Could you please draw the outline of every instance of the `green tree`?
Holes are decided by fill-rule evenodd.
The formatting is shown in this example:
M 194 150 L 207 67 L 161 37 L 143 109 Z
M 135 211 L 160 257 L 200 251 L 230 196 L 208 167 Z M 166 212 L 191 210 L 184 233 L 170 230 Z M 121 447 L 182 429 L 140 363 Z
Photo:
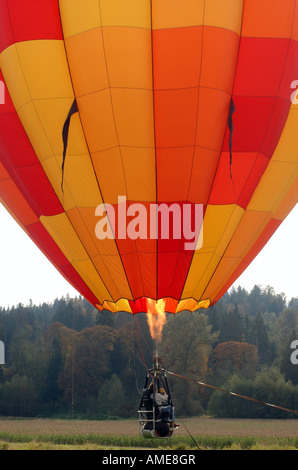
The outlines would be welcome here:
M 291 383 L 286 381 L 283 375 L 277 369 L 273 368 L 264 367 L 257 376 L 254 383 L 255 387 L 255 392 L 254 397 L 263 402 L 291 409 L 295 409 L 296 404 L 296 389 Z M 265 405 L 258 405 L 257 408 L 258 412 L 256 417 L 261 418 L 288 418 L 293 416 L 288 413 L 275 408 L 269 407 Z
M 10 380 L 4 383 L 0 389 L 0 414 L 7 416 L 12 416 L 31 417 L 36 413 L 37 407 L 37 395 L 34 384 L 27 377 L 16 375 Z
M 77 331 L 80 331 L 95 324 L 95 315 L 94 310 L 90 311 L 90 309 L 86 308 L 86 305 L 83 299 L 79 298 L 72 299 L 68 298 L 64 298 L 55 301 L 54 307 L 55 313 L 53 317 L 53 322 L 58 322 L 62 323 L 69 328 L 73 328 Z
M 260 360 L 261 364 L 269 364 L 272 362 L 273 354 L 273 350 L 272 346 L 269 341 L 268 336 L 267 330 L 264 322 L 262 314 L 258 313 L 256 316 L 254 323 L 255 343 L 258 349 L 258 353 Z
M 214 416 L 224 418 L 257 418 L 261 419 L 266 418 L 293 418 L 294 416 L 289 413 L 267 405 L 270 404 L 284 407 L 293 410 L 297 409 L 298 399 L 298 389 L 289 382 L 285 381 L 283 376 L 275 368 L 263 368 L 257 375 L 254 381 L 235 375 L 229 378 L 227 382 L 223 384 L 222 389 L 230 393 L 219 391 L 214 392 L 210 400 L 208 411 Z M 259 403 L 246 399 L 251 398 L 264 403 Z M 236 394 L 242 395 L 243 397 L 237 397 Z
M 98 410 L 102 416 L 125 416 L 130 409 L 125 391 L 122 383 L 118 375 L 115 372 L 110 378 L 105 380 L 99 390 L 98 395 Z
M 208 323 L 208 319 L 206 315 L 198 312 L 182 312 L 173 317 L 169 317 L 168 321 L 164 329 L 164 334 L 162 354 L 163 360 L 166 364 L 166 368 L 176 373 L 198 380 L 203 380 L 207 376 L 208 370 L 208 362 L 212 347 L 217 338 L 217 334 L 212 332 L 212 328 Z M 177 413 L 194 415 L 202 410 L 202 401 L 204 401 L 204 392 L 196 385 L 188 381 L 180 380 L 173 380 L 173 395 L 176 402 Z
M 63 367 L 63 359 L 61 345 L 57 336 L 53 338 L 53 339 L 49 353 L 48 360 L 46 361 L 44 385 L 43 398 L 46 402 L 56 407 L 58 406 L 62 395 L 61 389 L 59 387 L 58 379 Z
M 286 328 L 289 330 L 298 329 L 298 308 L 290 307 L 288 307 L 283 310 L 278 320 L 278 328 L 281 329 Z
M 236 341 L 240 342 L 242 339 L 242 333 L 241 320 L 239 312 L 237 305 L 236 306 L 236 307 L 232 309 L 233 310 L 226 313 L 225 332 L 225 341 Z
M 208 407 L 208 412 L 212 415 L 219 418 L 252 418 L 255 413 L 255 404 L 247 400 L 223 391 L 215 391 L 212 395 Z M 223 385 L 223 390 L 248 397 L 253 397 L 254 393 L 254 388 L 253 381 L 235 374 L 230 377 Z
M 214 377 L 217 378 L 217 383 L 221 383 L 226 380 L 230 376 L 236 374 L 248 378 L 254 378 L 258 365 L 258 355 L 256 346 L 251 344 L 232 341 L 228 341 L 217 345 L 214 351 L 213 357 L 214 365 Z
M 258 311 L 262 311 L 263 307 L 263 298 L 261 286 L 255 285 L 249 294 L 248 298 L 250 307 L 249 308 L 249 313 L 252 317 L 256 315 Z
M 110 372 L 110 356 L 114 348 L 114 344 L 117 339 L 116 331 L 107 326 L 94 326 L 96 327 L 87 328 L 73 335 L 73 342 L 69 344 L 66 357 L 64 368 L 59 377 L 59 385 L 63 391 L 64 401 L 69 404 L 72 402 L 72 396 L 77 404 L 88 396 L 97 397 L 98 392 L 100 385 L 108 376 Z

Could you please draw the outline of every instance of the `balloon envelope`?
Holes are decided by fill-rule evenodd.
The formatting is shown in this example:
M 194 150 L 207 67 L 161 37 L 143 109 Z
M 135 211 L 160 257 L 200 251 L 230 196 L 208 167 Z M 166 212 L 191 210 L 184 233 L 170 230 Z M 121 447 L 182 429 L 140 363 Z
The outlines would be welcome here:
M 13 0 L 0 0 L 0 107 L 0 200 L 27 233 L 67 280 L 97 308 L 135 313 L 146 310 L 146 299 L 165 299 L 166 310 L 174 313 L 186 309 L 208 308 L 220 298 L 260 251 L 298 200 L 298 109 L 295 91 L 298 83 L 298 10 L 296 0 L 154 0 Z

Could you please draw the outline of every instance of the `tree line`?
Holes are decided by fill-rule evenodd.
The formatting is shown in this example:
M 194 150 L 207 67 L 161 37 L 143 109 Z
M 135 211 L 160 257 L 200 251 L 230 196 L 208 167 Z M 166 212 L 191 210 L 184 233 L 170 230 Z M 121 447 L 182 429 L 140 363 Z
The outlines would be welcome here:
M 27 305 L 19 304 L 9 308 L 0 308 L 0 338 L 5 344 L 6 365 L 0 367 L 0 416 L 46 417 L 123 418 L 137 417 L 137 410 L 147 370 L 151 367 L 156 346 L 150 335 L 145 314 L 132 315 L 124 313 L 99 312 L 81 297 L 74 298 L 64 297 L 49 303 L 35 305 L 31 302 Z M 298 297 L 287 301 L 285 294 L 276 294 L 272 287 L 255 286 L 250 292 L 240 287 L 230 289 L 215 306 L 209 309 L 168 315 L 163 331 L 163 338 L 158 347 L 162 367 L 184 378 L 168 375 L 177 415 L 190 416 L 205 414 L 217 417 L 250 418 L 294 418 L 298 415 L 251 402 L 211 388 L 217 387 L 262 401 L 298 411 L 298 365 L 291 360 L 291 346 L 298 337 Z M 195 381 L 204 382 L 212 387 L 200 386 Z

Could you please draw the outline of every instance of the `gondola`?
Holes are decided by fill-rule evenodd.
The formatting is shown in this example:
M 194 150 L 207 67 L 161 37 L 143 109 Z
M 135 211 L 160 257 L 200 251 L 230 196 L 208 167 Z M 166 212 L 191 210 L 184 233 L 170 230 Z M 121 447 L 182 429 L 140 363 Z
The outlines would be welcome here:
M 139 427 L 140 435 L 145 438 L 168 439 L 174 435 L 175 426 L 175 410 L 172 398 L 166 373 L 166 371 L 157 365 L 147 373 L 140 402 L 138 413 L 139 413 Z M 161 405 L 158 399 L 161 393 L 164 397 L 165 403 Z

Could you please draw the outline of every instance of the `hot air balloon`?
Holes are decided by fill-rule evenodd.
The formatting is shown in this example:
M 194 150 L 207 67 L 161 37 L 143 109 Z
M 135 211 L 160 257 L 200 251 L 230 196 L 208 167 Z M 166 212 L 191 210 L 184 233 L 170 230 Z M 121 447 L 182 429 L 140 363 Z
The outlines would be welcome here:
M 23 229 L 66 279 L 98 310 L 140 312 L 161 307 L 169 313 L 208 307 L 215 304 L 257 255 L 298 201 L 298 111 L 296 93 L 298 82 L 298 6 L 295 0 L 0 0 L 0 200 Z
M 187 309 L 193 310 L 215 304 L 256 256 L 297 202 L 298 116 L 295 94 L 298 76 L 298 9 L 296 0 L 97 0 L 0 0 L 0 82 L 5 89 L 5 102 L 0 105 L 0 199 L 6 208 L 60 272 L 88 301 L 101 310 L 139 312 L 146 310 L 147 299 L 164 300 L 166 311 L 174 313 Z M 152 205 L 159 211 L 161 204 L 176 221 L 173 209 L 187 207 L 191 215 L 200 204 L 203 220 L 198 243 L 186 248 L 187 237 L 172 234 L 161 238 L 159 225 L 154 235 L 145 237 L 138 224 L 137 211 L 148 214 Z M 113 235 L 113 219 L 121 214 L 125 229 L 130 224 L 134 237 Z M 96 227 L 108 236 L 97 236 Z

